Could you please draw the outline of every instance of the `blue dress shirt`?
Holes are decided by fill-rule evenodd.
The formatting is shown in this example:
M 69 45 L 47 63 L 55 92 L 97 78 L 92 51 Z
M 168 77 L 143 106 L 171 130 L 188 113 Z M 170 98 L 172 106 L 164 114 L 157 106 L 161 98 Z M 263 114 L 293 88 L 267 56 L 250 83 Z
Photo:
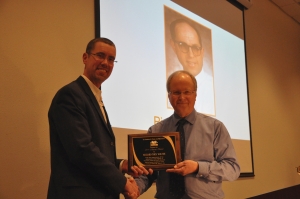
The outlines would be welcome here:
M 189 174 L 185 176 L 186 195 L 182 198 L 209 199 L 220 199 L 225 197 L 221 187 L 224 180 L 231 181 L 236 180 L 239 176 L 240 172 L 240 168 L 237 160 L 235 151 L 229 134 L 223 123 L 216 119 L 199 113 L 194 110 L 194 111 L 185 118 L 188 122 L 188 123 L 184 125 L 186 148 L 185 149 L 185 160 L 193 160 L 199 163 L 199 170 L 195 173 Z M 141 194 L 147 190 L 152 184 L 155 179 L 157 192 L 154 198 L 165 199 L 172 198 L 169 194 L 169 173 L 162 171 L 157 171 L 150 177 L 141 176 L 135 179 L 140 189 Z M 176 131 L 176 124 L 180 118 L 176 113 L 149 128 L 148 133 L 171 132 Z

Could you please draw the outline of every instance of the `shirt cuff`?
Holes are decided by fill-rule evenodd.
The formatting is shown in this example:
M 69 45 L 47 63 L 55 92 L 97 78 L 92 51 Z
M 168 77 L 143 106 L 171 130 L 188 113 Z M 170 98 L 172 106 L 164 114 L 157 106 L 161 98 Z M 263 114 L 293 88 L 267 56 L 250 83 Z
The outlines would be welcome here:
M 206 162 L 202 162 L 198 161 L 199 169 L 197 175 L 197 177 L 200 177 L 205 178 L 208 174 L 208 163 Z
M 120 162 L 119 167 L 119 169 L 122 173 L 122 167 L 124 160 L 124 159 Z

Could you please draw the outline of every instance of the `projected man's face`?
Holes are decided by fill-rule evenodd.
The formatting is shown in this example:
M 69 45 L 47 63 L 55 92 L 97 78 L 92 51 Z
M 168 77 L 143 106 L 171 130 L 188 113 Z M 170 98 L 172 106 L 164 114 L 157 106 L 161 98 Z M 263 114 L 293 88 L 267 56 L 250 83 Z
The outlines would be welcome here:
M 194 109 L 197 94 L 195 91 L 195 86 L 190 76 L 186 74 L 182 73 L 179 73 L 179 74 L 175 76 L 171 79 L 170 86 L 170 91 L 168 95 L 170 103 L 174 109 L 175 113 L 179 115 L 180 117 L 184 117 L 190 114 Z M 179 95 L 175 93 L 180 93 Z M 186 91 L 190 91 L 191 92 L 186 92 Z
M 189 24 L 182 22 L 183 23 L 178 23 L 175 28 L 175 36 L 176 34 L 175 41 L 171 38 L 171 45 L 173 49 L 176 54 L 179 61 L 183 67 L 183 70 L 185 70 L 189 72 L 195 76 L 199 74 L 201 72 L 203 64 L 203 56 L 204 52 L 203 48 L 200 43 L 197 33 Z

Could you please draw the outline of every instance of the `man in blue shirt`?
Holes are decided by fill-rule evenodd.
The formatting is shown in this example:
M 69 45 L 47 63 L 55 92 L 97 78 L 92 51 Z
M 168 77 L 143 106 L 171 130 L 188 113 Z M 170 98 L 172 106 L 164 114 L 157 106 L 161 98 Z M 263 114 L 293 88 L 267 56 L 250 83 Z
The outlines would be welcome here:
M 200 199 L 198 198 L 217 199 L 224 198 L 224 194 L 222 190 L 222 181 L 226 180 L 231 181 L 235 180 L 239 177 L 240 169 L 229 133 L 223 123 L 218 120 L 195 111 L 194 107 L 197 94 L 197 82 L 194 76 L 188 72 L 183 70 L 174 72 L 170 75 L 167 81 L 167 88 L 169 101 L 174 109 L 174 114 L 149 128 L 148 133 L 171 132 L 177 131 L 178 121 L 185 119 L 185 124 L 183 125 L 185 140 L 184 160 L 176 165 L 171 169 L 156 171 L 150 176 L 141 176 L 135 179 L 139 187 L 141 195 L 151 186 L 153 181 L 156 180 L 156 184 L 157 192 L 154 198 L 165 199 L 172 199 L 181 198 L 186 199 L 191 198 Z M 182 185 L 177 185 L 177 190 L 183 189 L 183 193 L 175 193 L 172 189 L 172 182 L 181 180 L 172 180 L 174 175 L 184 176 Z

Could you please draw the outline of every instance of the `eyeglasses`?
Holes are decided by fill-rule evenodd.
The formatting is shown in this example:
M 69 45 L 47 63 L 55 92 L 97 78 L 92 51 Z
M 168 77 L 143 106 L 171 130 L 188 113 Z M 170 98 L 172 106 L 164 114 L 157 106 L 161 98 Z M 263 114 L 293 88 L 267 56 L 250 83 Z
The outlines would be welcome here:
M 191 91 L 187 90 L 185 91 L 170 91 L 169 94 L 172 94 L 174 96 L 180 96 L 182 94 L 186 96 L 191 95 L 194 93 L 195 93 L 195 91 Z
M 92 53 L 88 53 L 92 55 L 93 55 L 94 59 L 98 61 L 98 60 L 101 61 L 105 60 L 106 59 L 106 55 L 103 53 L 94 53 L 96 54 Z M 116 62 L 114 57 L 108 57 L 107 60 L 110 65 L 114 65 L 112 64 L 117 63 L 117 60 Z
M 196 56 L 200 55 L 202 48 L 201 46 L 192 45 L 192 46 L 189 45 L 184 42 L 175 41 L 175 42 L 179 47 L 179 48 L 183 53 L 187 53 L 189 52 L 189 48 L 191 48 L 194 55 Z

